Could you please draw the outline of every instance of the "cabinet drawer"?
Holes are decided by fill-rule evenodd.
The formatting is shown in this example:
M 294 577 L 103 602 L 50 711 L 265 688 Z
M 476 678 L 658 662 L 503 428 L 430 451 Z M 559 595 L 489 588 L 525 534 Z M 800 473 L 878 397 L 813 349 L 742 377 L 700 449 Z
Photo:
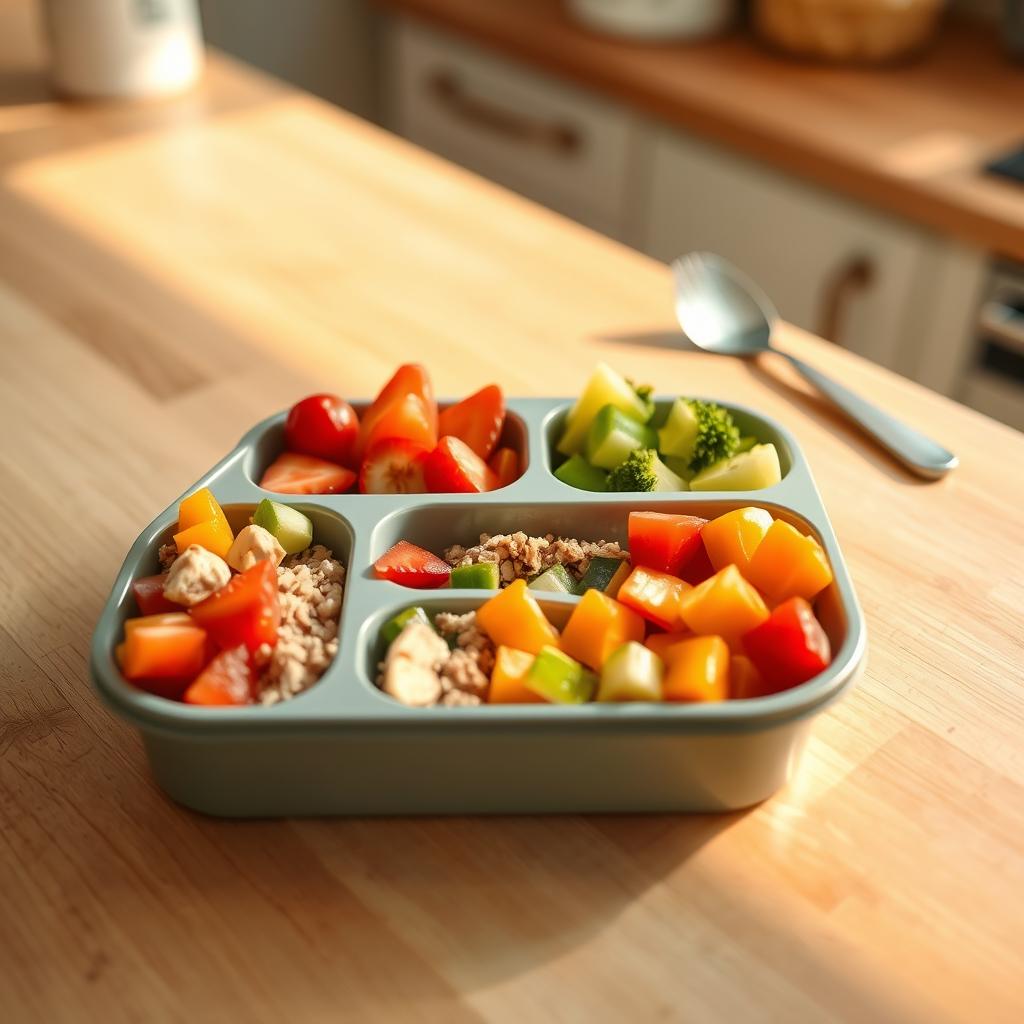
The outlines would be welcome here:
M 433 151 L 574 218 L 613 235 L 621 233 L 633 119 L 623 109 L 533 71 L 517 66 L 409 20 L 397 21 L 391 41 L 392 77 L 392 127 L 400 134 Z

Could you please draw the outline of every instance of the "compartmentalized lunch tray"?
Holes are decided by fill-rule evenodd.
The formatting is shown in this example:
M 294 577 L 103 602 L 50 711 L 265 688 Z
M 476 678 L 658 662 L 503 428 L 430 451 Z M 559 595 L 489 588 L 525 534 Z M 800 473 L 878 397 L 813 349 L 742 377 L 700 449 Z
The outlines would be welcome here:
M 131 547 L 98 622 L 91 649 L 91 676 L 104 702 L 141 731 L 155 778 L 169 796 L 197 810 L 225 816 L 596 811 L 710 811 L 745 807 L 770 795 L 791 777 L 814 716 L 849 687 L 863 669 L 866 647 L 864 623 L 838 544 L 803 455 L 789 431 L 744 407 L 727 403 L 744 433 L 776 443 L 783 471 L 781 483 L 759 491 L 595 494 L 564 485 L 551 473 L 553 444 L 571 401 L 566 399 L 510 399 L 502 443 L 518 448 L 525 467 L 520 480 L 486 494 L 279 496 L 263 490 L 254 482 L 282 446 L 284 413 L 262 421 L 241 439 L 236 449 L 186 491 L 208 485 L 238 529 L 263 497 L 272 496 L 300 508 L 314 520 L 314 542 L 331 547 L 347 568 L 339 634 L 339 654 L 319 682 L 295 699 L 266 707 L 204 708 L 177 703 L 138 690 L 122 678 L 112 657 L 126 618 L 136 614 L 130 588 L 133 579 L 156 572 L 158 547 L 170 539 L 177 516 L 177 500 L 155 519 Z M 825 672 L 799 687 L 767 698 L 709 704 L 527 705 L 412 708 L 399 704 L 374 686 L 380 625 L 401 608 L 420 603 L 430 610 L 468 610 L 487 600 L 488 592 L 465 590 L 416 591 L 373 578 L 372 562 L 399 538 L 439 551 L 453 544 L 473 545 L 481 533 L 526 532 L 625 542 L 628 511 L 644 509 L 714 516 L 745 505 L 760 505 L 818 537 L 829 556 L 836 578 L 816 606 L 833 646 L 833 662 Z M 568 595 L 544 595 L 540 601 L 556 625 L 561 626 L 576 600 Z

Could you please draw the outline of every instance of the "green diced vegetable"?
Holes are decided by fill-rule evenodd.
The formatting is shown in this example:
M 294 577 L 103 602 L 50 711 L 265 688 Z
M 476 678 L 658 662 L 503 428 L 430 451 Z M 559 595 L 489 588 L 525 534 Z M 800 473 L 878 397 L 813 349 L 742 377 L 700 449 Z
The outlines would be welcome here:
M 676 456 L 687 460 L 691 469 L 697 471 L 736 453 L 739 442 L 739 430 L 727 409 L 715 403 L 694 399 L 678 398 L 673 405 L 665 425 L 659 432 L 659 449 L 662 454 Z
M 695 475 L 685 460 L 677 456 L 668 456 L 661 454 L 660 456 L 663 462 L 671 471 L 684 480 L 688 481 Z
M 574 704 L 592 701 L 597 685 L 597 676 L 553 646 L 548 645 L 541 648 L 524 680 L 525 687 L 552 703 Z
M 630 573 L 630 564 L 627 560 L 604 557 L 595 557 L 591 559 L 587 570 L 577 586 L 576 593 L 583 594 L 586 590 L 593 589 L 598 590 L 613 598 L 617 595 L 619 588 Z
M 658 457 L 657 453 L 652 449 L 637 449 L 632 452 L 623 463 L 609 474 L 608 484 L 609 490 L 618 492 L 683 491 L 688 490 L 687 482 L 670 470 Z
M 596 700 L 603 702 L 644 701 L 660 701 L 662 697 L 662 686 L 664 674 L 664 662 L 653 652 L 638 642 L 627 642 L 618 647 L 610 656 L 602 667 Z
M 253 518 L 253 523 L 269 531 L 278 541 L 288 554 L 296 554 L 311 546 L 313 533 L 312 521 L 301 512 L 287 505 L 265 498 L 257 505 Z
M 756 438 L 752 436 L 741 436 L 735 454 L 740 454 L 753 448 L 758 442 Z
M 656 448 L 658 437 L 656 432 L 633 419 L 612 405 L 605 405 L 598 413 L 589 429 L 585 444 L 586 459 L 593 466 L 611 470 L 621 464 L 635 448 Z
M 499 589 L 500 579 L 498 564 L 493 562 L 480 563 L 464 565 L 453 567 L 450 578 L 450 584 L 451 588 L 470 589 L 493 590 Z
M 528 584 L 528 588 L 534 590 L 562 593 L 575 593 L 576 581 L 563 565 L 556 564 L 539 574 Z
M 413 606 L 405 609 L 386 622 L 381 626 L 379 635 L 385 646 L 389 646 L 398 636 L 409 622 L 416 621 L 431 625 L 425 609 L 419 606 Z
M 604 471 L 592 466 L 580 454 L 574 454 L 554 472 L 555 477 L 570 486 L 589 491 L 602 492 L 607 490 L 607 475 Z
M 610 404 L 640 422 L 646 422 L 649 414 L 648 404 L 628 381 L 605 363 L 599 363 L 593 371 L 581 396 L 568 413 L 562 436 L 557 445 L 557 450 L 567 456 L 581 451 L 588 431 L 594 418 L 602 407 Z
M 781 470 L 777 450 L 773 444 L 759 444 L 748 451 L 716 463 L 694 476 L 690 482 L 691 490 L 699 491 L 723 490 L 728 491 L 761 489 L 779 483 L 781 479 Z

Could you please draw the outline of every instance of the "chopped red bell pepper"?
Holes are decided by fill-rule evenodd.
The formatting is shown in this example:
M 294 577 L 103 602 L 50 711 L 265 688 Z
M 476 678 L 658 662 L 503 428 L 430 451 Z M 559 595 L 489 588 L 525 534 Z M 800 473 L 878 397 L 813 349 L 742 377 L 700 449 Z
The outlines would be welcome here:
M 374 569 L 378 578 L 409 587 L 421 589 L 434 589 L 445 585 L 449 580 L 452 567 L 431 552 L 403 540 L 396 544 L 375 561 Z
M 249 652 L 243 644 L 230 650 L 222 651 L 209 663 L 185 691 L 183 699 L 186 703 L 211 706 L 245 705 L 251 703 L 255 694 L 255 674 L 252 668 Z
M 231 649 L 243 644 L 252 652 L 263 644 L 276 645 L 281 616 L 278 596 L 277 573 L 272 561 L 262 560 L 244 572 L 233 576 L 228 584 L 199 604 L 190 609 L 190 614 L 196 623 L 206 629 L 222 649 Z
M 634 566 L 640 565 L 676 576 L 682 577 L 684 569 L 690 561 L 702 548 L 700 532 L 707 520 L 699 517 L 684 515 L 653 512 L 631 512 L 628 521 L 628 539 L 631 562 Z
M 808 601 L 795 596 L 776 607 L 767 620 L 747 632 L 742 638 L 742 646 L 764 681 L 763 693 L 779 692 L 805 682 L 821 672 L 831 663 L 830 644 Z
M 181 611 L 180 607 L 165 597 L 163 591 L 164 585 L 167 578 L 167 573 L 136 579 L 132 584 L 132 591 L 140 614 L 144 616 L 169 612 Z

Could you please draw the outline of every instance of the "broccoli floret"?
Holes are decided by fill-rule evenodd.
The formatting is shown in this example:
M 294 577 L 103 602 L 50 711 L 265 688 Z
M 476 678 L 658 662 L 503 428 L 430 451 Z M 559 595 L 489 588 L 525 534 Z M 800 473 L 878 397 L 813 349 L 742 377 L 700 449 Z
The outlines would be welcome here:
M 740 440 L 740 432 L 728 410 L 714 403 L 690 398 L 687 402 L 697 418 L 698 428 L 690 465 L 691 471 L 697 472 L 718 461 L 736 454 Z
M 686 483 L 662 463 L 654 449 L 634 449 L 623 462 L 610 473 L 607 482 L 608 490 L 621 492 L 680 491 L 688 489 Z

